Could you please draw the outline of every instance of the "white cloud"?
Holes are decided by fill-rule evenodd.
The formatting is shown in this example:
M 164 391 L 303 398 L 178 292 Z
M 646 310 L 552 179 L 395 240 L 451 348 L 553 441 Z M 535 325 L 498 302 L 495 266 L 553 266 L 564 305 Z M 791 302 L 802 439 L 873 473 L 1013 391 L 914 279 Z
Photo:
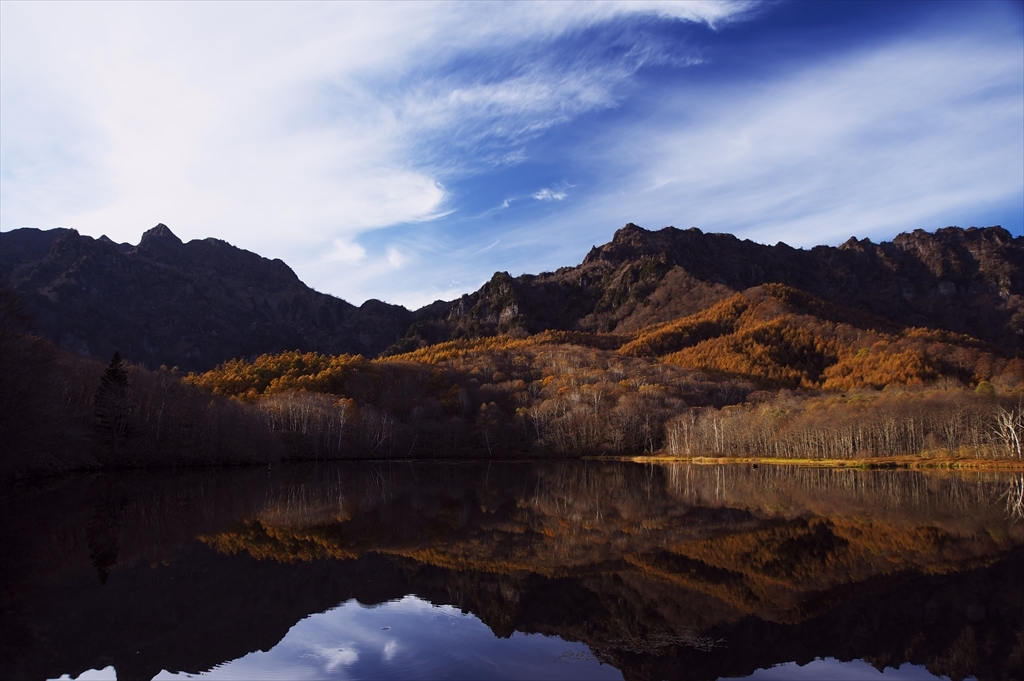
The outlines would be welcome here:
M 332 242 L 332 249 L 323 257 L 323 262 L 332 262 L 357 263 L 363 260 L 366 256 L 366 250 L 358 244 L 341 239 L 337 239 Z
M 635 11 L 648 11 L 663 17 L 705 23 L 714 27 L 737 20 L 756 7 L 758 3 L 751 0 L 724 1 L 720 0 L 679 0 L 673 1 L 651 0 L 626 0 L 614 3 L 617 8 Z
M 392 268 L 399 269 L 409 262 L 410 258 L 393 246 L 389 246 L 386 251 L 387 253 L 387 260 Z
M 567 197 L 567 193 L 565 191 L 555 190 L 545 188 L 540 190 L 532 195 L 534 199 L 544 201 L 562 201 Z
M 316 646 L 314 649 L 316 654 L 322 658 L 325 662 L 324 668 L 328 672 L 334 672 L 338 667 L 351 666 L 359 660 L 359 654 L 357 650 L 346 647 L 337 648 Z

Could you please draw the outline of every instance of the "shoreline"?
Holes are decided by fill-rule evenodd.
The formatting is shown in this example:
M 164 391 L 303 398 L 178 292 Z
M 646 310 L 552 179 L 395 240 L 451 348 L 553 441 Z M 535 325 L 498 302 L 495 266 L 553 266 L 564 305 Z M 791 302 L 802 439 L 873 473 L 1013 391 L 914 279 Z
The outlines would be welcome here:
M 0 487 L 30 482 L 64 480 L 70 478 L 122 473 L 159 472 L 181 473 L 284 466 L 350 463 L 379 464 L 383 463 L 455 465 L 477 463 L 548 463 L 577 461 L 612 462 L 643 464 L 667 464 L 771 466 L 787 466 L 866 470 L 906 470 L 915 469 L 1011 472 L 1024 472 L 1024 460 L 1005 458 L 983 458 L 948 456 L 888 456 L 848 459 L 753 457 L 676 456 L 667 454 L 647 455 L 596 455 L 549 457 L 461 457 L 439 458 L 431 457 L 379 458 L 287 458 L 274 461 L 229 461 L 177 463 L 136 466 L 109 466 L 97 465 L 66 470 L 27 471 L 20 475 L 0 476 Z
M 884 456 L 880 457 L 848 459 L 795 458 L 750 457 L 676 456 L 665 454 L 656 454 L 641 456 L 627 456 L 593 457 L 594 460 L 665 464 L 670 463 L 685 463 L 698 465 L 776 465 L 829 468 L 872 469 L 943 469 L 1024 472 L 1024 460 L 963 457 Z

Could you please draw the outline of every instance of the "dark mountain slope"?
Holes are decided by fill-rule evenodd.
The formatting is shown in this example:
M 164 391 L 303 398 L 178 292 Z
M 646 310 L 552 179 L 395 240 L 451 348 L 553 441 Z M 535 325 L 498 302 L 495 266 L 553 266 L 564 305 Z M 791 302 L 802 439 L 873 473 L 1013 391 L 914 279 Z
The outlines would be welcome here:
M 880 244 L 852 239 L 838 247 L 818 246 L 810 250 L 794 249 L 786 245 L 766 246 L 725 234 L 706 234 L 697 229 L 679 230 L 670 226 L 654 233 L 628 223 L 607 245 L 593 248 L 580 265 L 548 273 L 515 277 L 499 272 L 478 291 L 455 302 L 446 320 L 418 326 L 397 349 L 407 350 L 424 341 L 435 342 L 443 337 L 533 333 L 548 329 L 629 332 L 700 311 L 738 291 L 768 283 L 781 283 L 845 308 L 872 316 L 893 329 L 920 326 L 964 333 L 989 342 L 1013 354 L 1024 345 L 1024 240 L 999 227 L 961 229 L 953 226 L 930 233 L 919 230 Z
M 107 358 L 116 348 L 128 359 L 151 366 L 176 365 L 188 370 L 203 370 L 229 359 L 295 348 L 331 353 L 361 353 L 373 357 L 403 334 L 415 318 L 407 309 L 371 299 L 359 307 L 306 287 L 283 261 L 267 259 L 212 238 L 183 243 L 162 223 L 145 233 L 137 247 L 83 236 L 74 231 L 21 229 L 3 234 L 0 264 L 14 289 L 21 295 L 40 335 L 73 352 Z

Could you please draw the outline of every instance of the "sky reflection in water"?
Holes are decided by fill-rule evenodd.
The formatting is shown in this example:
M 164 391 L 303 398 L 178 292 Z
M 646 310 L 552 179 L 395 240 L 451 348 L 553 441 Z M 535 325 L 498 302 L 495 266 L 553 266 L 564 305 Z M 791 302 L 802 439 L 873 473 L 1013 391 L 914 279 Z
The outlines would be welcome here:
M 436 606 L 413 595 L 376 606 L 365 607 L 353 599 L 327 612 L 312 615 L 298 622 L 278 645 L 267 652 L 255 652 L 199 675 L 162 672 L 155 679 L 209 678 L 214 679 L 355 679 L 361 678 L 432 679 L 623 679 L 621 672 L 594 659 L 587 646 L 537 634 L 528 635 L 517 632 L 509 639 L 497 638 L 481 620 L 452 606 Z

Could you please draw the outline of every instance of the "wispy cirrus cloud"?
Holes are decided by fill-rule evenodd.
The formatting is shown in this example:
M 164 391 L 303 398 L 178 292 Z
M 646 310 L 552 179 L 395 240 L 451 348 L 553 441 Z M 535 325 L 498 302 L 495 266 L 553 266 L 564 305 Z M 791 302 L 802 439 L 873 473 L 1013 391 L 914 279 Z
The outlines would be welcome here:
M 358 263 L 366 257 L 366 249 L 358 244 L 351 241 L 347 241 L 342 239 L 335 239 L 326 253 L 320 260 L 324 263 Z

